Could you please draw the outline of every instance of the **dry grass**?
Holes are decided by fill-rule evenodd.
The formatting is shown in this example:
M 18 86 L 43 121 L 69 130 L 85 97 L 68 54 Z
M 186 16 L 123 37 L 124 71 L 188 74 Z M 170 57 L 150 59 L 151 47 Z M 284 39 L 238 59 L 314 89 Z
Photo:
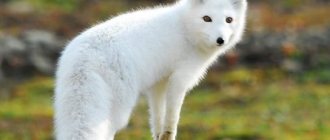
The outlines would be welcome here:
M 257 30 L 261 28 L 273 30 L 277 31 L 292 30 L 290 31 L 300 30 L 313 27 L 321 27 L 330 25 L 330 20 L 329 16 L 330 10 L 330 4 L 311 6 L 307 7 L 307 6 L 294 9 L 289 12 L 281 12 L 275 9 L 270 5 L 263 4 L 261 5 L 251 6 L 250 10 L 249 21 L 250 25 L 249 29 L 253 30 Z

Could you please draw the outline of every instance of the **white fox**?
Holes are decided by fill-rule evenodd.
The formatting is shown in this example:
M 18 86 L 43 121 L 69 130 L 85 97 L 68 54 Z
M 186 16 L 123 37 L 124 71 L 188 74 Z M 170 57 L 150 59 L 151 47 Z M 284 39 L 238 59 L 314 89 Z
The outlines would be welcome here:
M 124 14 L 90 28 L 71 41 L 64 50 L 59 62 L 56 78 L 55 101 L 55 134 L 57 140 L 105 140 L 114 139 L 115 133 L 126 126 L 138 98 L 142 94 L 148 97 L 151 118 L 150 123 L 154 140 L 175 140 L 181 107 L 186 93 L 197 84 L 206 72 L 208 67 L 214 62 L 219 55 L 223 54 L 240 40 L 245 26 L 247 6 L 247 0 L 180 0 L 174 4 L 136 11 Z

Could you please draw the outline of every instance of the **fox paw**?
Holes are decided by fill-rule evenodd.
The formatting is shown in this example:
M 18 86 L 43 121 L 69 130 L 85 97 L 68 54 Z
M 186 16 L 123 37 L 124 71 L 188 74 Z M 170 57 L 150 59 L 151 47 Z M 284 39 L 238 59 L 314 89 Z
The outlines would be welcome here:
M 173 133 L 169 131 L 165 131 L 159 138 L 161 138 L 158 140 L 174 140 Z

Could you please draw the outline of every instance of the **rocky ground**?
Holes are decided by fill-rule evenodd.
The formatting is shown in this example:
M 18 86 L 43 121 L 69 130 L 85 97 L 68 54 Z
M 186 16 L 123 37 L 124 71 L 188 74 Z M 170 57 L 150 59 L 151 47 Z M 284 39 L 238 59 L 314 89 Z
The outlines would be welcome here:
M 248 32 L 244 39 L 234 50 L 227 54 L 224 58 L 220 58 L 221 62 L 216 67 L 224 68 L 230 66 L 242 65 L 251 66 L 273 66 L 280 67 L 286 70 L 296 72 L 307 69 L 319 67 L 330 63 L 330 39 L 328 38 L 330 35 L 330 28 L 324 29 L 310 29 L 299 32 L 290 33 L 292 32 Z M 12 78 L 17 79 L 30 76 L 34 74 L 40 74 L 53 75 L 55 70 L 56 63 L 61 51 L 65 45 L 68 39 L 63 39 L 48 31 L 42 30 L 28 30 L 17 36 L 14 36 L 2 33 L 0 36 L 0 65 L 1 79 Z

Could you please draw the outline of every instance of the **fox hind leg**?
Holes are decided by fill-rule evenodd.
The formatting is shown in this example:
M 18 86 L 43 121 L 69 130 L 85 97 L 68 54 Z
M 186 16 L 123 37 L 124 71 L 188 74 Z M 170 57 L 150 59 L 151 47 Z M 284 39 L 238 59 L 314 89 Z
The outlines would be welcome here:
M 73 76 L 68 79 L 62 81 L 58 81 L 55 97 L 55 128 L 56 138 L 59 140 L 90 140 L 88 139 L 103 140 L 110 138 L 108 137 L 113 137 L 114 133 L 115 133 L 109 117 L 110 113 L 109 107 L 111 98 L 109 95 L 109 91 L 105 83 L 100 76 L 89 74 L 80 73 L 80 74 Z

